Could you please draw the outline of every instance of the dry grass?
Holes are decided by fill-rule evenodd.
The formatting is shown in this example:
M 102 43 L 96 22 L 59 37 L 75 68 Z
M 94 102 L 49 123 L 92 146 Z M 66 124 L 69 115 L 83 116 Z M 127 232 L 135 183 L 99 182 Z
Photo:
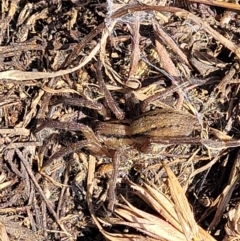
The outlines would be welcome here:
M 5 0 L 1 2 L 0 39 L 0 110 L 1 116 L 0 139 L 0 240 L 15 240 L 219 240 L 239 240 L 239 145 L 239 58 L 239 4 L 204 0 L 191 1 L 148 1 L 144 2 L 110 1 L 35 1 Z M 156 115 L 154 122 L 158 123 L 154 134 L 144 123 L 150 123 L 149 118 L 152 109 L 166 110 L 166 114 Z M 142 115 L 141 124 L 134 125 L 134 119 Z

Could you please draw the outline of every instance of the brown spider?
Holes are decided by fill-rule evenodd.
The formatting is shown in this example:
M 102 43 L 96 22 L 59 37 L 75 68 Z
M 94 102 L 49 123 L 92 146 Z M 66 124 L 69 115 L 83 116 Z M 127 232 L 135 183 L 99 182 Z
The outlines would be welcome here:
M 61 157 L 84 147 L 99 155 L 106 155 L 112 158 L 113 151 L 122 146 L 130 146 L 134 144 L 144 144 L 148 139 L 148 142 L 159 142 L 165 144 L 172 144 L 179 143 L 181 137 L 189 136 L 196 127 L 199 126 L 198 120 L 193 116 L 184 112 L 171 109 L 157 109 L 155 110 L 146 112 L 133 120 L 131 120 L 124 124 L 120 122 L 116 123 L 108 122 L 98 122 L 94 131 L 88 126 L 81 123 L 71 122 L 61 122 L 53 120 L 44 121 L 35 131 L 35 134 L 46 128 L 61 129 L 83 132 L 82 133 L 86 140 L 78 142 L 69 147 L 63 149 L 51 157 L 50 158 L 45 165 L 46 166 L 55 159 Z M 122 120 L 125 118 L 125 114 L 119 107 L 106 87 L 103 78 L 101 70 L 101 64 L 99 63 L 97 67 L 97 71 L 96 75 L 99 83 L 100 88 L 104 93 L 105 99 L 109 108 L 115 115 L 118 120 Z M 102 104 L 83 99 L 65 98 L 65 97 L 59 100 L 65 103 L 63 104 L 87 107 L 95 110 L 101 115 L 108 118 L 108 112 Z M 193 143 L 188 140 L 183 139 L 181 143 Z M 146 105 L 144 102 L 142 106 Z
M 53 120 L 44 121 L 35 131 L 37 133 L 46 128 L 63 129 L 81 132 L 86 139 L 79 141 L 64 148 L 52 155 L 44 164 L 42 169 L 50 165 L 53 160 L 67 155 L 80 150 L 84 148 L 92 152 L 97 155 L 106 156 L 113 158 L 113 173 L 112 180 L 116 180 L 117 170 L 121 153 L 123 151 L 122 147 L 134 147 L 138 146 L 141 151 L 149 150 L 147 147 L 152 143 L 159 143 L 167 145 L 180 144 L 202 144 L 209 148 L 218 149 L 236 146 L 240 145 L 240 140 L 232 140 L 228 142 L 189 137 L 194 130 L 201 127 L 197 118 L 184 112 L 170 109 L 154 109 L 156 110 L 146 112 L 138 117 L 125 123 L 101 122 L 97 122 L 94 130 L 85 124 L 73 122 L 61 122 Z M 98 64 L 96 75 L 101 89 L 104 93 L 107 104 L 110 109 L 115 115 L 120 120 L 124 119 L 124 112 L 118 107 L 104 83 L 100 64 Z M 97 110 L 99 114 L 106 116 L 107 112 L 103 105 L 82 99 L 73 99 L 65 98 L 63 103 L 70 105 L 76 105 L 85 106 Z M 116 183 L 112 181 L 112 186 L 111 190 L 113 196 Z M 114 202 L 111 202 L 109 208 L 112 212 Z

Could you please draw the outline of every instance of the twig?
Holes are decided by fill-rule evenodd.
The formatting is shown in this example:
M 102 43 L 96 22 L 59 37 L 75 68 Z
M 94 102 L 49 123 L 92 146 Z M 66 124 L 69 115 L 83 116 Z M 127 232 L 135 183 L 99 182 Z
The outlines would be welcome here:
M 52 207 L 48 200 L 44 194 L 43 190 L 42 189 L 38 183 L 27 160 L 25 158 L 22 153 L 19 149 L 16 149 L 16 152 L 18 156 L 24 165 L 35 186 L 41 196 L 45 202 L 49 211 L 53 216 L 60 227 L 65 233 L 67 236 L 71 237 L 71 234 L 67 232 L 67 231 L 64 226 L 60 221 L 58 218 L 56 213 Z

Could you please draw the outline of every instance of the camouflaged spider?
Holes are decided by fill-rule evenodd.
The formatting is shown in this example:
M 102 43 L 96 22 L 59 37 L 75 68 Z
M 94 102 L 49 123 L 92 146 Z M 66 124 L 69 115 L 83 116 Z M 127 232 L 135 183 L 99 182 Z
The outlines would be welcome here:
M 45 128 L 62 129 L 76 131 L 78 131 L 82 133 L 85 139 L 72 144 L 70 146 L 62 148 L 61 150 L 51 156 L 44 164 L 43 169 L 47 166 L 55 159 L 62 157 L 79 150 L 85 148 L 100 156 L 104 155 L 109 157 L 113 157 L 115 151 L 124 146 L 126 147 L 136 145 L 141 146 L 140 150 L 149 150 L 145 147 L 152 143 L 158 143 L 166 145 L 181 144 L 205 145 L 207 147 L 211 149 L 219 149 L 238 146 L 240 145 L 240 141 L 238 140 L 222 141 L 189 137 L 193 131 L 193 130 L 201 128 L 198 119 L 194 116 L 184 112 L 171 109 L 157 109 L 150 111 L 144 113 L 138 117 L 123 124 L 121 120 L 125 118 L 125 114 L 119 107 L 106 87 L 101 70 L 101 65 L 99 61 L 96 71 L 96 74 L 99 85 L 104 94 L 108 107 L 115 115 L 119 121 L 117 122 L 96 122 L 96 126 L 94 130 L 85 124 L 73 122 L 61 122 L 53 120 L 44 121 L 35 131 L 36 134 Z M 75 99 L 65 98 L 64 104 L 83 106 L 94 109 L 101 115 L 106 116 L 107 112 L 105 108 L 102 104 L 82 99 Z

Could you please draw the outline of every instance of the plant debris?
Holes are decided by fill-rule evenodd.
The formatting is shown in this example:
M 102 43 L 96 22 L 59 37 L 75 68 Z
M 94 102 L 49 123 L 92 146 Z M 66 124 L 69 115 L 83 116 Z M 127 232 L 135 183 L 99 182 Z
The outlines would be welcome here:
M 240 239 L 239 222 L 239 165 L 240 161 L 239 66 L 239 4 L 219 1 L 200 0 L 168 1 L 106 1 L 87 0 L 43 1 L 5 0 L 1 2 L 0 39 L 0 149 L 0 240 L 15 240 L 114 240 L 236 240 Z

